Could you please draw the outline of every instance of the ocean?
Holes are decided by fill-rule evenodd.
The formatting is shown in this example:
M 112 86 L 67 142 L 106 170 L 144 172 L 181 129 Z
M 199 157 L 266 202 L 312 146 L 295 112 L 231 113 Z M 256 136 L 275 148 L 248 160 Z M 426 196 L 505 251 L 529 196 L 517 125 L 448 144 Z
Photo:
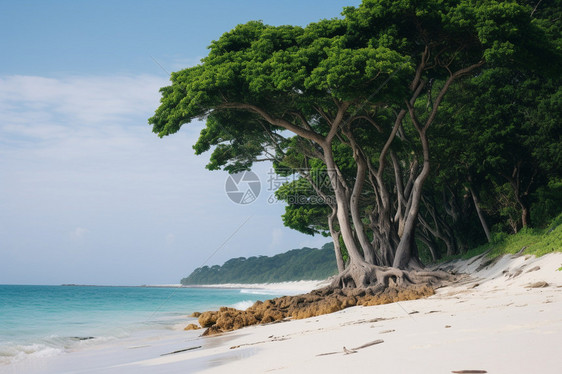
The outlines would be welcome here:
M 217 309 L 221 306 L 229 306 L 244 310 L 258 300 L 265 300 L 287 293 L 276 290 L 197 288 L 72 286 L 42 286 L 0 285 L 0 370 L 22 361 L 30 361 L 96 347 L 105 344 L 137 336 L 157 336 L 171 330 L 181 330 L 196 319 L 188 317 L 191 313 Z

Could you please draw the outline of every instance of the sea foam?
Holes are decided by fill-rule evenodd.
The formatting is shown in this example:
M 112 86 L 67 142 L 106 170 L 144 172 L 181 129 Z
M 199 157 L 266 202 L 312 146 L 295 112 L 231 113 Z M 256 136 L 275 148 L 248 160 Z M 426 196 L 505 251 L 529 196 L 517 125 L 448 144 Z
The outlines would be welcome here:
M 252 306 L 255 302 L 251 300 L 246 300 L 234 304 L 232 307 L 239 310 L 245 310 Z
M 0 347 L 0 365 L 6 365 L 28 359 L 35 359 L 54 356 L 62 353 L 65 351 L 63 347 L 54 347 L 43 344 L 35 343 L 33 344 L 24 345 L 18 344 L 11 344 Z

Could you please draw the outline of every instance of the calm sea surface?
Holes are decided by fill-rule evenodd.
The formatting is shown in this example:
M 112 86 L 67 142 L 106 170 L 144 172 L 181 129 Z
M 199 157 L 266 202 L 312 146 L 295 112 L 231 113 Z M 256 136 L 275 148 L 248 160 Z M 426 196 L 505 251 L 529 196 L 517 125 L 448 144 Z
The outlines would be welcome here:
M 181 329 L 191 321 L 187 316 L 196 311 L 214 310 L 221 306 L 230 306 L 244 309 L 257 300 L 263 300 L 278 296 L 275 291 L 235 289 L 122 287 L 73 286 L 32 286 L 0 285 L 0 366 L 23 360 L 54 355 L 86 345 L 94 345 L 105 341 L 126 338 L 139 333 L 143 334 L 173 329 Z

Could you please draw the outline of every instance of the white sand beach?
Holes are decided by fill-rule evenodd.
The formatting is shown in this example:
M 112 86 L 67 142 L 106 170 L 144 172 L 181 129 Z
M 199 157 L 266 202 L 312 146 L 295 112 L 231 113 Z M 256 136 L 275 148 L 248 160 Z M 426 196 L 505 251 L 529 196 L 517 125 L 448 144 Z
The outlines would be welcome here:
M 329 280 L 304 280 L 300 281 L 295 281 L 274 283 L 252 284 L 243 284 L 231 283 L 215 285 L 207 285 L 191 286 L 189 287 L 206 288 L 215 288 L 238 289 L 246 290 L 249 293 L 258 293 L 277 294 L 285 296 L 306 293 L 319 288 L 329 285 Z
M 531 256 L 505 256 L 490 264 L 482 257 L 443 265 L 448 269 L 472 274 L 455 285 L 438 289 L 436 295 L 429 298 L 371 307 L 353 307 L 329 315 L 262 326 L 254 326 L 217 336 L 197 338 L 201 331 L 171 332 L 169 336 L 110 344 L 43 360 L 40 367 L 11 366 L 9 373 L 226 373 L 344 373 L 365 371 L 383 373 L 559 373 L 562 366 L 562 270 L 562 253 L 554 253 L 538 258 Z

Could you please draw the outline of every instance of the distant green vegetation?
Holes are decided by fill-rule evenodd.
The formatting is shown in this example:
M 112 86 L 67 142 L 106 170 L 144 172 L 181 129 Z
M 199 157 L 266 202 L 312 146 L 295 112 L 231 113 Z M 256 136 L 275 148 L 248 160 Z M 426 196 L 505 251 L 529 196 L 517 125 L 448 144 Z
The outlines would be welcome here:
M 562 252 L 562 213 L 553 220 L 549 226 L 544 229 L 530 229 L 532 228 L 523 229 L 516 234 L 509 235 L 504 233 L 498 233 L 494 234 L 492 242 L 479 246 L 468 251 L 462 255 L 452 256 L 444 258 L 443 261 L 459 258 L 467 259 L 483 253 L 488 252 L 489 257 L 494 258 L 506 254 L 512 254 L 519 253 L 540 256 L 554 252 Z
M 181 280 L 182 285 L 220 284 L 231 283 L 266 283 L 303 280 L 321 280 L 336 274 L 337 270 L 332 243 L 328 243 L 320 249 L 315 249 L 306 247 L 301 249 L 294 249 L 287 252 L 270 257 L 264 256 L 246 258 L 242 257 L 230 259 L 221 266 L 217 265 L 210 267 L 206 266 L 196 269 L 187 277 Z

